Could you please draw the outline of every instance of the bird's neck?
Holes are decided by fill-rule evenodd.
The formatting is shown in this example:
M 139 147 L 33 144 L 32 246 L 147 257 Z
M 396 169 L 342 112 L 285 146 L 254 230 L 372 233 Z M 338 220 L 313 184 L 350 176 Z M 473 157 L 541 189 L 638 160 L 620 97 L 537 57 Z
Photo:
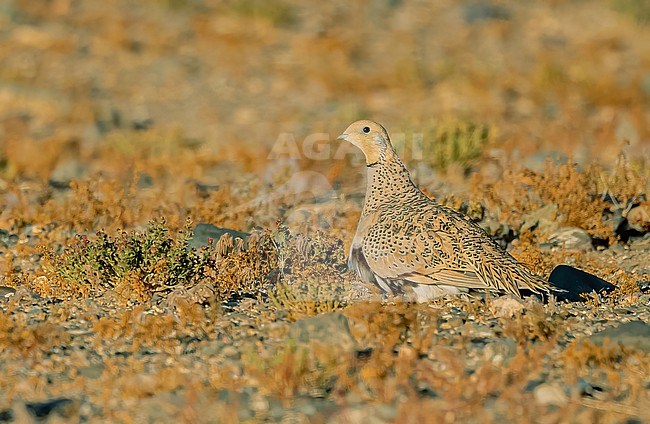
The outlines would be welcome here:
M 368 166 L 367 178 L 368 176 L 366 195 L 363 214 L 371 213 L 383 208 L 387 208 L 402 204 L 406 201 L 417 199 L 425 196 L 415 185 L 411 180 L 409 172 L 399 158 L 395 156 L 379 163 Z

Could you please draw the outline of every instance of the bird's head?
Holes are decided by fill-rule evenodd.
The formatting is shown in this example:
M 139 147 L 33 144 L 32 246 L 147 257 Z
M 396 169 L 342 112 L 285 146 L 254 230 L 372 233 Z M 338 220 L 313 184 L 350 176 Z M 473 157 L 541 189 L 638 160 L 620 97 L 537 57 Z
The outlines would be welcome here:
M 341 135 L 336 138 L 347 141 L 359 148 L 365 154 L 367 167 L 385 161 L 387 156 L 393 153 L 393 150 L 388 133 L 383 126 L 375 122 L 368 120 L 360 120 L 351 124 Z

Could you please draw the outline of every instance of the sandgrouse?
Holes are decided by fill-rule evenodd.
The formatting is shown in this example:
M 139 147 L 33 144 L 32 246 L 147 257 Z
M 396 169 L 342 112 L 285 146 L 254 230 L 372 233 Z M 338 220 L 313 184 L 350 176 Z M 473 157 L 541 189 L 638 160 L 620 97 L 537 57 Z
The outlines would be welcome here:
M 414 296 L 416 301 L 425 301 L 432 298 L 474 290 L 514 294 L 520 296 L 520 289 L 538 294 L 547 292 L 547 286 L 542 279 L 534 275 L 492 240 L 482 229 L 463 214 L 439 204 L 422 193 L 412 181 L 408 171 L 396 153 L 385 128 L 376 122 L 361 120 L 351 124 L 338 138 L 350 142 L 365 154 L 368 180 L 365 202 L 348 258 L 348 267 L 359 275 L 362 280 L 374 283 L 388 294 Z

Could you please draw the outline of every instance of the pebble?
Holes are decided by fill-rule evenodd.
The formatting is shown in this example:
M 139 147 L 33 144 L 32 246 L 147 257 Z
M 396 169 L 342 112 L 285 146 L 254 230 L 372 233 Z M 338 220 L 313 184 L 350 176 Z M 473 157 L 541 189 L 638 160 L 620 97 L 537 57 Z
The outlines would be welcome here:
M 68 188 L 71 181 L 73 180 L 80 179 L 83 175 L 85 171 L 85 167 L 83 163 L 76 159 L 68 159 L 59 163 L 50 174 L 49 184 L 55 188 L 62 188 L 60 189 Z
M 78 375 L 84 377 L 91 379 L 95 379 L 99 378 L 102 374 L 104 370 L 104 365 L 100 364 L 95 364 L 87 366 L 81 367 L 78 370 Z
M 650 232 L 650 204 L 643 204 L 633 208 L 628 212 L 627 217 L 628 225 L 633 229 L 642 233 Z
M 240 352 L 235 346 L 231 345 L 227 345 L 222 348 L 220 354 L 229 359 L 233 359 L 238 360 L 241 356 Z
M 483 357 L 498 365 L 499 364 L 506 363 L 517 353 L 517 345 L 514 339 L 507 338 L 509 339 L 499 339 L 493 342 L 486 344 L 482 353 Z
M 458 317 L 452 317 L 442 322 L 439 326 L 439 328 L 443 330 L 452 329 L 456 328 L 463 325 L 464 324 L 464 320 L 462 318 Z
M 640 321 L 632 321 L 615 327 L 608 328 L 592 335 L 589 340 L 597 345 L 603 345 L 607 339 L 610 344 L 617 344 L 625 347 L 638 349 L 644 352 L 650 352 L 650 324 Z
M 19 239 L 19 236 L 6 230 L 2 229 L 0 229 L 0 247 L 6 248 L 14 246 L 18 243 Z
M 504 5 L 497 3 L 483 1 L 481 2 L 471 3 L 463 7 L 463 17 L 466 22 L 471 24 L 474 23 L 487 20 L 510 20 L 512 12 Z
M 538 404 L 547 406 L 551 405 L 556 406 L 563 406 L 567 404 L 569 400 L 568 396 L 560 386 L 556 384 L 548 383 L 543 383 L 538 386 L 534 389 L 533 394 L 535 399 Z
M 507 295 L 496 298 L 489 303 L 489 308 L 492 313 L 496 316 L 502 318 L 509 318 L 519 316 L 523 312 L 525 308 L 525 304 L 519 299 L 511 295 Z
M 551 234 L 549 238 L 552 244 L 566 250 L 570 250 L 586 252 L 594 250 L 591 237 L 586 231 L 576 227 L 565 227 L 559 229 Z
M 12 297 L 15 293 L 16 289 L 12 287 L 0 286 L 0 300 Z
M 523 215 L 522 220 L 521 230 L 536 230 L 544 234 L 549 234 L 557 230 L 559 226 L 556 220 L 558 210 L 558 206 L 554 203 L 550 203 L 528 214 Z
M 339 351 L 354 351 L 357 347 L 357 343 L 350 331 L 348 320 L 344 315 L 338 312 L 332 312 L 311 317 L 299 320 L 292 324 L 289 330 L 288 337 L 300 343 L 308 344 L 314 342 L 333 347 Z
M 40 402 L 31 402 L 25 403 L 25 408 L 29 411 L 31 415 L 38 419 L 45 419 L 54 413 L 64 418 L 73 416 L 78 408 L 78 403 L 71 399 L 67 398 L 56 398 Z

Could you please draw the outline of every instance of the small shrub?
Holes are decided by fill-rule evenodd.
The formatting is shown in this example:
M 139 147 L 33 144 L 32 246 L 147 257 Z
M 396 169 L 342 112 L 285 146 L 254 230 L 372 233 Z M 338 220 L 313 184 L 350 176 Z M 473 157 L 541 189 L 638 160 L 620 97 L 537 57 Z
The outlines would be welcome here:
M 286 311 L 291 319 L 332 311 L 340 308 L 350 296 L 351 290 L 348 279 L 343 278 L 342 273 L 346 270 L 345 256 L 342 240 L 326 236 L 321 231 L 310 237 L 302 234 L 292 235 L 286 228 L 281 226 L 273 237 L 277 250 L 279 269 L 283 280 L 277 284 L 269 297 L 272 303 L 277 309 Z
M 613 8 L 620 13 L 634 19 L 640 25 L 650 25 L 650 4 L 645 0 L 615 0 L 613 3 Z
M 558 334 L 560 317 L 547 312 L 542 304 L 534 300 L 529 300 L 526 305 L 526 309 L 518 316 L 509 318 L 499 318 L 500 322 L 503 328 L 503 334 L 512 338 L 517 341 L 519 345 L 524 346 L 533 341 L 544 341 L 553 340 Z
M 607 170 L 594 164 L 581 170 L 575 163 L 555 164 L 548 160 L 542 172 L 535 172 L 527 169 L 515 168 L 506 169 L 501 179 L 494 183 L 473 185 L 476 189 L 476 196 L 483 198 L 488 209 L 500 211 L 500 218 L 513 228 L 518 228 L 522 222 L 523 215 L 530 213 L 547 204 L 557 204 L 562 225 L 579 227 L 588 232 L 592 237 L 604 240 L 610 243 L 616 240 L 615 230 L 603 218 L 606 212 L 619 205 L 625 205 L 646 196 L 647 184 L 647 177 L 637 170 L 622 156 L 614 168 Z M 610 204 L 606 199 L 611 199 L 615 204 Z
M 247 249 L 240 239 L 235 240 L 229 235 L 223 235 L 216 244 L 199 250 L 190 250 L 187 246 L 192 235 L 191 224 L 189 220 L 177 236 L 172 236 L 163 219 L 159 221 L 152 221 L 145 231 L 120 231 L 113 237 L 100 230 L 94 239 L 79 235 L 60 256 L 47 249 L 43 249 L 43 269 L 48 279 L 56 283 L 73 295 L 96 295 L 112 289 L 120 296 L 144 301 L 155 293 L 167 294 L 180 287 L 187 288 L 209 284 L 218 298 L 227 298 L 242 291 L 257 292 L 266 284 L 276 261 L 274 252 L 267 235 L 251 237 Z
M 488 125 L 459 121 L 450 121 L 433 127 L 425 137 L 422 149 L 423 159 L 435 167 L 445 169 L 454 164 L 460 165 L 466 172 L 469 168 L 473 160 L 480 157 L 484 149 L 493 139 L 493 131 Z
M 295 12 L 292 6 L 282 1 L 270 2 L 263 0 L 235 0 L 230 6 L 234 12 L 248 18 L 260 18 L 269 20 L 274 25 L 280 27 L 288 27 L 292 25 L 296 22 L 296 17 Z

